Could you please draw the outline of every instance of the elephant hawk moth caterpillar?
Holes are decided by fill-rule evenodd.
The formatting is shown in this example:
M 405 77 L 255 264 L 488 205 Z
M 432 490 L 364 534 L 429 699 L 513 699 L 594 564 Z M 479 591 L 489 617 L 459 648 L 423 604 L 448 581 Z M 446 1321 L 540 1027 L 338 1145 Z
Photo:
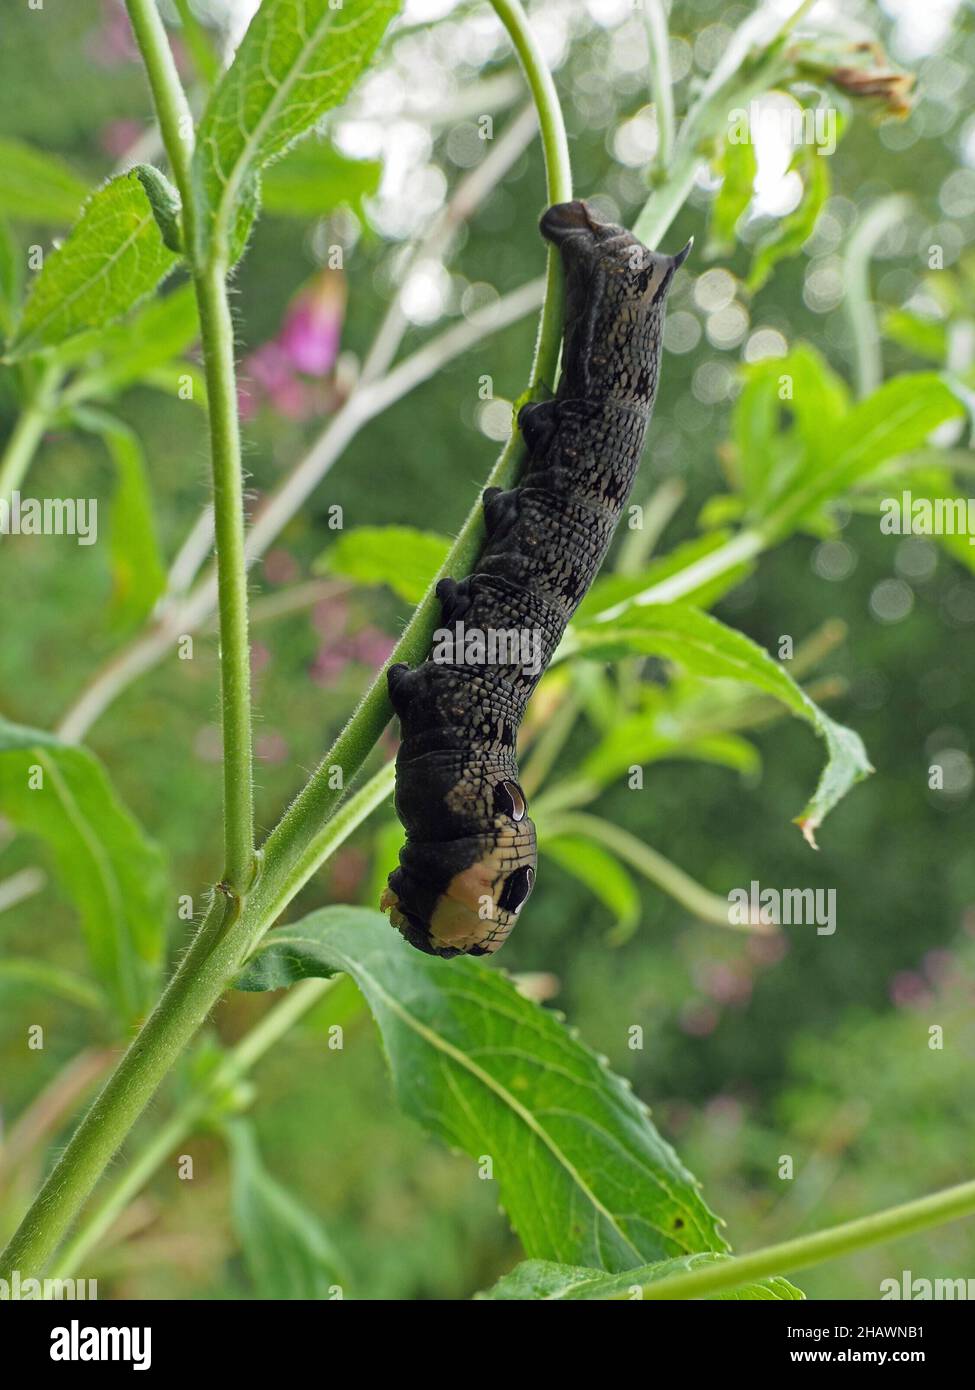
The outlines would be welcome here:
M 658 383 L 666 295 L 691 245 L 673 257 L 650 252 L 630 232 L 600 220 L 586 203 L 577 201 L 551 206 L 541 219 L 540 232 L 560 250 L 565 280 L 565 316 L 561 379 L 554 399 L 523 406 L 517 420 L 528 454 L 517 488 L 484 491 L 486 540 L 472 575 L 459 582 L 445 577 L 436 587 L 443 614 L 443 642 L 419 668 L 395 664 L 388 672 L 389 694 L 403 732 L 397 758 L 396 809 L 408 836 L 380 904 L 406 939 L 423 952 L 443 956 L 491 954 L 505 942 L 534 884 L 537 858 L 535 830 L 518 779 L 516 736 L 527 702 L 605 556 L 638 467 Z

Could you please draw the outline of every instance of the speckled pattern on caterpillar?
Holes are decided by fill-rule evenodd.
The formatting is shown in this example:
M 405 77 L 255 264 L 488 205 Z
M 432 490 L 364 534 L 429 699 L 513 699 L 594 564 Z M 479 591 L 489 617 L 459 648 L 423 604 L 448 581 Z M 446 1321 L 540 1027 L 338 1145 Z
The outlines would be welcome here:
M 576 201 L 550 207 L 541 220 L 541 233 L 559 248 L 565 273 L 565 321 L 561 380 L 554 400 L 524 406 L 517 420 L 529 454 L 516 489 L 486 489 L 483 499 L 487 538 L 474 574 L 460 582 L 444 578 L 438 587 L 444 628 L 476 634 L 521 633 L 536 659 L 527 664 L 522 650 L 470 651 L 458 644 L 448 659 L 430 657 L 417 669 L 396 665 L 388 673 L 390 696 L 403 730 L 397 761 L 396 809 L 408 836 L 381 902 L 399 931 L 418 949 L 441 956 L 490 954 L 504 944 L 534 884 L 537 857 L 535 832 L 518 779 L 515 742 L 526 704 L 605 556 L 638 468 L 658 382 L 666 293 L 690 246 L 674 257 L 649 252 L 630 232 L 600 220 L 587 203 Z

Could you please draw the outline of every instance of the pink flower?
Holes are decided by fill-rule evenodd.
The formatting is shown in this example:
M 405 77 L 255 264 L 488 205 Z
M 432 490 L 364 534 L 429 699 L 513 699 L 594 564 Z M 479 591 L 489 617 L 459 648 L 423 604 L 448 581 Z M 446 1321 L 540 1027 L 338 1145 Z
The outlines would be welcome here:
M 280 733 L 273 731 L 267 731 L 258 735 L 255 740 L 255 754 L 258 760 L 266 763 L 275 764 L 283 763 L 288 755 L 288 745 L 285 739 Z
M 101 67 L 114 68 L 128 62 L 139 62 L 139 53 L 127 15 L 119 0 L 104 0 L 102 24 L 90 37 L 87 44 L 89 54 Z
M 253 420 L 262 398 L 267 400 L 279 414 L 292 419 L 304 419 L 314 411 L 314 403 L 305 384 L 295 374 L 292 364 L 277 342 L 272 341 L 261 346 L 245 358 L 241 372 L 241 383 L 238 388 L 238 403 L 242 419 Z M 248 390 L 250 383 L 257 387 L 256 391 Z
M 143 125 L 137 121 L 124 119 L 116 119 L 108 122 L 99 133 L 99 141 L 103 150 L 114 159 L 121 159 L 139 139 L 143 132 Z
M 715 1029 L 719 1021 L 719 1012 L 714 1006 L 707 1002 L 689 1002 L 682 1008 L 679 1021 L 682 1031 L 689 1035 L 699 1037 L 709 1036 Z
M 327 598 L 316 603 L 312 611 L 312 621 L 316 630 L 326 643 L 334 641 L 345 631 L 348 621 L 348 606 L 342 598 Z
M 277 585 L 292 583 L 298 579 L 300 572 L 299 566 L 293 555 L 285 549 L 277 548 L 268 552 L 264 560 L 264 571 L 265 577 L 269 583 Z
M 901 971 L 894 976 L 891 982 L 889 991 L 892 1002 L 899 1008 L 918 1007 L 928 1004 L 932 998 L 924 979 L 915 971 Z
M 340 271 L 323 270 L 293 300 L 276 341 L 289 363 L 297 370 L 309 376 L 320 377 L 327 375 L 335 364 L 338 353 L 346 299 L 345 281 Z

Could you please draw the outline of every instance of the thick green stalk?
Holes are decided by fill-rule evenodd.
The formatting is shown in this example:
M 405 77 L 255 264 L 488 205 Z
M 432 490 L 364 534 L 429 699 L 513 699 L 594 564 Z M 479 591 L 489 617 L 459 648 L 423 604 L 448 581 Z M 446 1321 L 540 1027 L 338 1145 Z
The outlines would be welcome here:
M 519 0 L 491 0 L 494 9 L 511 38 L 529 85 L 538 115 L 547 179 L 547 196 L 549 205 L 570 200 L 572 196 L 571 167 L 567 136 L 554 82 Z M 554 391 L 561 335 L 561 275 L 557 251 L 550 247 L 547 259 L 547 281 L 530 384 L 532 390 L 543 386 Z
M 253 793 L 250 676 L 242 476 L 234 356 L 234 336 L 226 289 L 226 267 L 211 258 L 191 265 L 200 320 L 208 399 L 219 599 L 221 691 L 223 742 L 224 885 L 239 896 L 248 887 L 253 869 Z M 146 69 L 163 143 L 182 199 L 184 246 L 195 249 L 196 211 L 191 178 L 192 118 L 155 0 L 126 0 L 128 12 Z
M 672 1276 L 643 1286 L 644 1299 L 680 1300 L 705 1298 L 756 1280 L 794 1272 L 848 1254 L 975 1214 L 975 1185 L 973 1181 L 861 1218 L 809 1235 L 803 1236 L 685 1274 Z
M 175 182 L 183 202 L 185 245 L 193 246 L 192 229 L 194 209 L 191 194 L 191 157 L 193 145 L 193 120 L 158 8 L 155 0 L 126 0 L 127 10 L 148 77 L 163 144 L 171 165 Z
M 244 532 L 243 491 L 232 322 L 227 298 L 225 269 L 216 264 L 205 267 L 195 278 L 207 384 L 213 484 L 220 642 L 220 665 L 223 749 L 225 867 L 224 883 L 239 895 L 246 891 L 252 872 L 254 840 L 252 750 L 247 578 Z

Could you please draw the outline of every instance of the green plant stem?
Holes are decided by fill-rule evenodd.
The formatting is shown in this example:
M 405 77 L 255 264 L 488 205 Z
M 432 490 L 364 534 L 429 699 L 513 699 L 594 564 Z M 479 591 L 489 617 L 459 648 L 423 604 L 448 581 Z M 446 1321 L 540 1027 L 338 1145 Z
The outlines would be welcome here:
M 774 34 L 766 34 L 775 13 L 762 6 L 737 29 L 728 49 L 685 118 L 674 148 L 665 183 L 653 192 L 633 225 L 634 234 L 650 248 L 656 248 L 689 196 L 699 174 L 711 157 L 715 140 L 728 129 L 729 114 L 735 107 L 747 106 L 750 100 L 782 81 L 793 67 L 785 50 L 788 33 L 812 1 L 804 0 Z
M 740 927 L 730 922 L 728 901 L 704 888 L 677 866 L 630 833 L 598 817 L 580 812 L 568 812 L 552 816 L 543 822 L 545 835 L 577 834 L 601 843 L 702 921 L 725 928 L 755 932 L 764 928 L 747 923 Z
M 910 206 L 909 199 L 903 195 L 892 195 L 874 203 L 858 223 L 849 240 L 844 258 L 845 309 L 853 338 L 856 395 L 861 399 L 878 388 L 882 380 L 883 372 L 880 333 L 870 289 L 870 262 L 883 236 L 905 218 Z
M 223 751 L 225 867 L 224 883 L 241 895 L 251 879 L 254 849 L 252 748 L 247 578 L 244 529 L 243 490 L 233 342 L 233 327 L 227 298 L 225 269 L 213 263 L 195 277 L 208 393 L 217 566 Z
M 240 1080 L 270 1048 L 338 982 L 338 977 L 303 981 L 288 992 L 238 1043 L 203 1084 L 184 1100 L 126 1167 L 68 1243 L 63 1246 L 48 1275 L 54 1279 L 72 1277 L 121 1214 L 175 1149 L 206 1114 L 214 1098 Z
M 246 889 L 252 876 L 254 855 L 251 705 L 242 473 L 234 357 L 234 336 L 226 289 L 226 266 L 209 255 L 202 263 L 196 261 L 195 210 L 191 173 L 192 119 L 165 30 L 154 0 L 125 0 L 148 77 L 163 143 L 182 199 L 184 245 L 191 250 L 208 396 L 220 630 L 221 699 L 223 746 L 224 885 L 240 897 Z
M 665 0 L 646 0 L 645 17 L 649 54 L 650 82 L 655 105 L 658 139 L 656 162 L 660 174 L 665 174 L 672 158 L 675 128 L 675 118 L 669 46 L 668 17 Z
M 179 76 L 165 29 L 155 0 L 124 0 L 148 77 L 161 136 L 183 204 L 184 244 L 188 247 L 194 246 L 193 235 L 194 206 L 192 196 L 191 163 L 193 120 Z
M 546 172 L 548 205 L 569 201 L 572 196 L 571 165 L 566 131 L 554 82 L 519 0 L 491 0 L 494 9 L 509 35 L 524 71 L 538 115 Z M 539 323 L 538 337 L 529 388 L 535 390 L 543 386 L 555 390 L 561 334 L 561 274 L 558 255 L 554 247 L 548 250 L 546 291 Z
M 332 786 L 334 768 L 340 768 L 347 783 L 355 774 L 393 716 L 385 678 L 389 665 L 404 662 L 414 665 L 425 657 L 441 609 L 434 590 L 440 576 L 468 574 L 484 543 L 483 511 L 479 500 L 468 516 L 444 564 L 412 616 L 396 648 L 323 761 L 263 846 L 264 869 L 254 893 L 255 905 L 263 915 L 302 872 L 301 865 L 320 826 L 337 805 L 342 793 Z M 516 0 L 492 0 L 517 49 L 538 111 L 546 173 L 548 203 L 571 200 L 572 190 L 567 138 L 554 85 L 532 35 L 523 10 Z M 551 257 L 530 379 L 531 389 L 542 383 L 555 384 L 560 346 L 560 282 Z M 520 437 L 515 432 L 502 452 L 484 487 L 508 488 L 515 479 L 521 456 Z
M 0 500 L 9 504 L 13 493 L 18 490 L 29 468 L 35 452 L 50 421 L 57 389 L 62 373 L 58 367 L 49 365 L 44 371 L 26 407 L 21 413 L 7 443 L 0 465 Z
M 677 1275 L 643 1286 L 644 1299 L 680 1300 L 702 1298 L 760 1279 L 793 1272 L 878 1244 L 896 1239 L 975 1214 L 975 1180 L 910 1202 L 809 1235 L 800 1237 L 687 1274 Z

